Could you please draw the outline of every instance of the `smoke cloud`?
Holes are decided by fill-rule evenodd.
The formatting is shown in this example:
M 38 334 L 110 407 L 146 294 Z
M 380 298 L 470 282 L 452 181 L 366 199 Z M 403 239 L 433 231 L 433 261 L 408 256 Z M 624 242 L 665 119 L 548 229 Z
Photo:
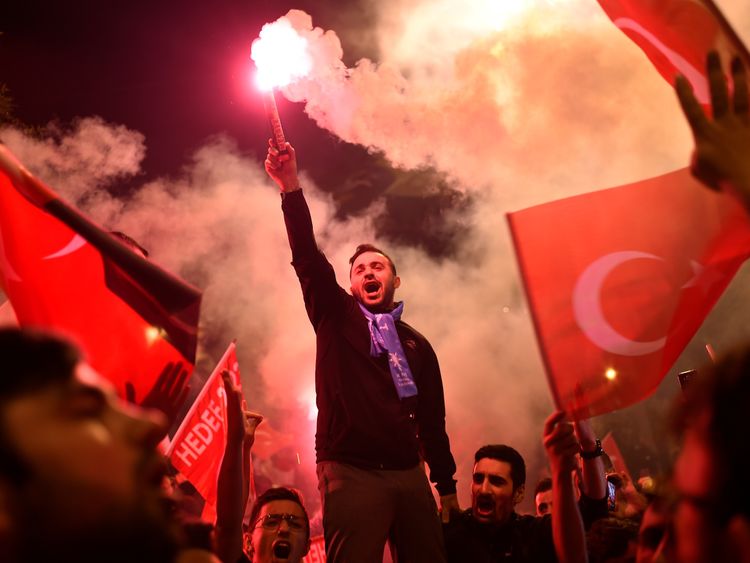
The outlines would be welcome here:
M 309 15 L 294 10 L 285 17 L 309 40 L 315 64 L 309 78 L 282 90 L 287 99 L 304 103 L 307 114 L 320 126 L 343 140 L 383 154 L 395 167 L 410 169 L 434 168 L 474 202 L 467 210 L 449 212 L 445 219 L 466 225 L 453 256 L 438 260 L 419 250 L 380 240 L 374 223 L 385 208 L 378 204 L 357 218 L 340 219 L 331 196 L 320 191 L 302 174 L 320 246 L 335 266 L 342 286 L 348 287 L 347 259 L 356 244 L 369 239 L 387 248 L 397 263 L 403 284 L 398 296 L 406 301 L 405 319 L 429 338 L 440 359 L 446 393 L 448 428 L 459 467 L 461 502 L 466 505 L 473 450 L 487 442 L 504 442 L 516 446 L 528 460 L 530 487 L 544 462 L 541 447 L 541 422 L 552 408 L 528 312 L 523 300 L 503 213 L 565 196 L 634 181 L 685 166 L 692 143 L 673 94 L 636 47 L 609 22 L 594 2 L 581 0 L 464 3 L 458 0 L 382 0 L 371 11 L 379 61 L 361 60 L 348 69 L 342 61 L 345 54 L 336 32 L 315 27 Z M 278 195 L 256 158 L 247 155 L 229 138 L 216 136 L 195 152 L 178 175 L 149 182 L 123 197 L 110 188 L 140 172 L 148 141 L 139 133 L 91 116 L 36 140 L 10 128 L 0 131 L 0 137 L 31 170 L 106 227 L 124 231 L 148 248 L 154 261 L 201 287 L 205 293 L 202 317 L 203 347 L 217 357 L 203 359 L 206 372 L 231 339 L 236 337 L 248 403 L 268 416 L 268 424 L 296 434 L 304 471 L 313 476 L 314 340 L 290 261 Z M 750 29 L 750 10 L 738 7 L 727 13 L 742 33 Z

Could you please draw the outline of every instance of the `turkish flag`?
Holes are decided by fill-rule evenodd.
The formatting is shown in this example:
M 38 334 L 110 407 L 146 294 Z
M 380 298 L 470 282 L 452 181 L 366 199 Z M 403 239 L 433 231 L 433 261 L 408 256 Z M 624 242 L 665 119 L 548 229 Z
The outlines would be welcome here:
M 691 84 L 698 101 L 706 107 L 710 107 L 710 94 L 705 72 L 705 62 L 708 51 L 717 50 L 724 61 L 729 61 L 735 56 L 740 56 L 748 67 L 750 56 L 743 44 L 712 0 L 599 0 L 599 4 L 614 24 L 641 48 L 662 76 L 672 85 L 677 74 L 682 74 Z
M 218 475 L 225 449 L 227 420 L 226 394 L 221 374 L 225 370 L 229 371 L 236 386 L 241 387 L 239 366 L 236 356 L 235 342 L 232 342 L 199 393 L 172 440 L 167 455 L 172 465 L 190 481 L 206 502 L 202 516 L 207 520 L 214 521 L 217 493 L 217 485 Z
M 166 364 L 179 361 L 194 365 L 197 344 L 197 330 L 201 295 L 199 291 L 141 256 L 63 201 L 52 190 L 30 174 L 4 146 L 0 144 L 0 283 L 12 305 L 20 325 L 52 329 L 66 334 L 81 345 L 91 365 L 115 384 L 120 395 L 125 397 L 125 382 L 133 383 L 137 400 L 145 397 Z
M 750 224 L 743 209 L 731 197 L 710 191 L 693 179 L 685 169 L 662 176 L 619 187 L 552 202 L 508 215 L 517 257 L 555 403 L 578 419 L 616 410 L 643 399 L 653 391 L 681 353 L 750 252 Z

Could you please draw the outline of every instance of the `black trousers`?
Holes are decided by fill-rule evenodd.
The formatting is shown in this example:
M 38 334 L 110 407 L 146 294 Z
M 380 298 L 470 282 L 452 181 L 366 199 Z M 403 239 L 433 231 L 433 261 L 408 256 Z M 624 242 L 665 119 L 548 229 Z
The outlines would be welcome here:
M 320 462 L 316 468 L 323 508 L 323 520 L 327 559 L 331 563 L 382 563 L 385 541 L 389 542 L 394 563 L 445 563 L 446 558 L 441 525 L 431 488 L 421 465 L 407 470 L 367 470 L 336 462 Z

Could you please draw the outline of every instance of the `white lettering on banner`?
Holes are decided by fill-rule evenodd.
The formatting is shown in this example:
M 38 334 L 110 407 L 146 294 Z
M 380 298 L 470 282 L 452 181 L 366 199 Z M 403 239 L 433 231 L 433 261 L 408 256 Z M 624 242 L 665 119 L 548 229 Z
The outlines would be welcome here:
M 222 414 L 220 406 L 215 403 L 212 399 L 209 403 L 208 408 L 201 413 L 201 420 L 206 424 L 214 431 L 218 431 L 222 426 Z
M 198 459 L 198 457 L 194 450 L 190 448 L 186 440 L 184 440 L 179 444 L 179 449 L 175 451 L 175 455 L 186 465 L 191 468 L 193 462 L 188 458 L 192 458 L 194 461 Z
M 223 427 L 223 417 L 222 406 L 226 406 L 226 394 L 223 388 L 219 387 L 216 393 L 222 403 L 214 399 L 210 399 L 205 409 L 200 413 L 199 420 L 185 436 L 174 453 L 187 467 L 191 466 L 213 441 L 215 433 Z

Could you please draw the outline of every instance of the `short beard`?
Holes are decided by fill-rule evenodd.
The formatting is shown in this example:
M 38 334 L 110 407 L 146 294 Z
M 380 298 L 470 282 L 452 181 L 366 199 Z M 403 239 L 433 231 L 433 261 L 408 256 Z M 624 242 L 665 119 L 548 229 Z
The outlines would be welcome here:
M 59 483 L 53 486 L 32 480 L 15 493 L 12 508 L 12 542 L 15 559 L 21 563 L 47 561 L 62 563 L 92 563 L 106 561 L 113 563 L 163 563 L 173 561 L 180 545 L 180 530 L 166 506 L 149 506 L 140 498 L 126 505 L 114 502 L 108 508 L 98 499 L 93 499 L 93 506 L 98 506 L 95 511 L 85 512 L 92 492 L 77 491 L 72 488 L 61 490 L 63 485 Z

